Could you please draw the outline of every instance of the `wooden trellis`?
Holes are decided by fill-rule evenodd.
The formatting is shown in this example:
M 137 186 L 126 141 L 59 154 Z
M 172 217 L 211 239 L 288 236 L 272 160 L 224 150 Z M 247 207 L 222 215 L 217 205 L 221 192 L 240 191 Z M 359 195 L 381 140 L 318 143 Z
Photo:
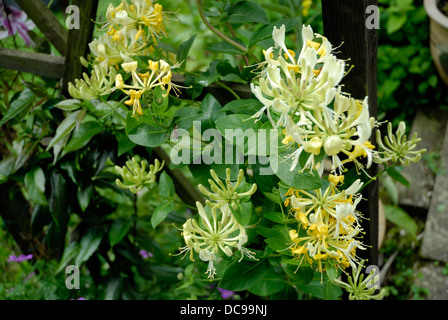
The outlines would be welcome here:
M 72 29 L 67 31 L 59 22 L 41 0 L 15 0 L 34 22 L 61 55 L 60 56 L 0 48 L 0 67 L 56 78 L 62 80 L 62 91 L 65 96 L 69 97 L 67 93 L 67 84 L 82 75 L 82 67 L 78 57 L 85 56 L 92 36 L 93 26 L 91 22 L 96 16 L 98 2 L 93 0 L 73 0 L 72 4 L 80 7 L 80 29 Z M 338 58 L 350 58 L 350 63 L 356 67 L 344 78 L 344 90 L 351 93 L 354 98 L 362 99 L 368 94 L 370 112 L 371 116 L 377 117 L 377 70 L 376 66 L 377 50 L 377 33 L 375 29 L 366 29 L 366 8 L 371 5 L 378 5 L 378 0 L 322 0 L 322 10 L 325 36 L 335 45 L 343 43 Z M 364 228 L 367 232 L 364 238 L 364 242 L 369 248 L 364 252 L 360 252 L 361 257 L 370 259 L 368 264 L 378 265 L 378 182 L 374 181 L 363 190 L 363 197 L 368 201 L 361 201 L 359 209 L 368 219 L 364 220 Z M 203 201 L 201 196 L 179 170 L 167 170 L 175 183 L 177 193 L 188 204 L 193 204 L 197 201 Z M 230 98 L 227 90 L 212 85 L 206 88 L 204 92 L 212 92 L 221 103 L 226 103 Z M 252 95 L 249 86 L 228 83 L 227 84 L 243 98 L 248 98 Z M 158 159 L 169 161 L 168 155 L 160 148 L 155 148 Z M 183 78 L 179 75 L 173 75 L 173 82 L 183 84 Z M 372 177 L 377 172 L 377 168 L 374 164 L 369 173 Z

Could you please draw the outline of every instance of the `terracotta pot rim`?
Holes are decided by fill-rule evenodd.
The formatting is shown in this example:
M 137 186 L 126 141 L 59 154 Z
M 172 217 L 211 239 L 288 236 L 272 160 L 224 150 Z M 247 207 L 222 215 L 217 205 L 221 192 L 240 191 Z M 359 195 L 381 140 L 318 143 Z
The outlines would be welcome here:
M 424 0 L 424 6 L 427 13 L 430 18 L 446 28 L 448 28 L 448 17 L 441 12 L 437 6 L 437 0 Z

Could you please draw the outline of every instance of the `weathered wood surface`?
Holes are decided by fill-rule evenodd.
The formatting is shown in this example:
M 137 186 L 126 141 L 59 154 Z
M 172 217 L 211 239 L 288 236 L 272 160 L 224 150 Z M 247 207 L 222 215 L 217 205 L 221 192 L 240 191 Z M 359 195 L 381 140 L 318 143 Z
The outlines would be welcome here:
M 377 117 L 377 51 L 378 41 L 376 29 L 367 29 L 366 24 L 367 15 L 366 10 L 369 5 L 378 5 L 378 0 L 322 0 L 322 10 L 324 26 L 324 34 L 334 46 L 342 45 L 336 54 L 341 59 L 350 59 L 349 63 L 354 67 L 342 81 L 344 85 L 343 90 L 358 99 L 364 99 L 365 95 L 369 97 L 370 116 Z M 363 220 L 363 227 L 366 232 L 363 241 L 368 248 L 365 252 L 360 251 L 359 256 L 369 260 L 368 264 L 378 265 L 378 213 L 379 191 L 378 181 L 373 181 L 363 191 L 363 197 L 368 201 L 361 201 L 357 208 L 368 218 Z M 375 164 L 368 171 L 370 176 L 375 176 L 378 169 Z
M 61 78 L 63 74 L 65 58 L 48 54 L 26 51 L 12 49 L 0 48 L 0 67 L 34 74 L 47 77 L 56 78 Z
M 20 7 L 44 34 L 48 39 L 63 57 L 66 53 L 67 45 L 67 40 L 68 34 L 66 29 L 57 19 L 49 8 L 44 4 L 42 0 L 15 0 Z
M 94 23 L 92 22 L 96 17 L 98 5 L 98 1 L 94 0 L 73 0 L 71 4 L 77 6 L 80 12 L 80 22 L 79 29 L 73 28 L 68 31 L 67 51 L 65 59 L 65 67 L 64 71 L 62 93 L 68 97 L 68 83 L 74 82 L 74 80 L 82 77 L 83 67 L 80 62 L 80 58 L 86 56 L 89 51 L 89 44 L 91 41 L 94 28 Z

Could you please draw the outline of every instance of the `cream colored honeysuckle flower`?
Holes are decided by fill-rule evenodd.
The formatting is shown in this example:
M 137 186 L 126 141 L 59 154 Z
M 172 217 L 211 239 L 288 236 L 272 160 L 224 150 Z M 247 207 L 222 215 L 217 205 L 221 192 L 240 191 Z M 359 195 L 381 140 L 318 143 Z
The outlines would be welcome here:
M 214 170 L 210 170 L 210 173 L 213 179 L 209 179 L 208 181 L 210 185 L 211 191 L 207 190 L 202 184 L 198 185 L 199 191 L 209 198 L 206 202 L 207 206 L 213 208 L 230 207 L 235 210 L 238 210 L 238 205 L 240 201 L 244 200 L 245 197 L 249 197 L 256 192 L 257 186 L 255 183 L 243 192 L 238 192 L 238 190 L 244 179 L 244 171 L 240 168 L 236 183 L 231 183 L 231 172 L 230 168 L 226 168 L 226 177 L 225 184 L 223 183 Z
M 372 146 L 366 139 L 370 137 L 372 128 L 375 124 L 374 118 L 369 117 L 368 102 L 367 96 L 362 103 L 354 98 L 348 97 L 340 93 L 339 88 L 333 103 L 333 109 L 327 108 L 321 108 L 311 111 L 304 112 L 303 115 L 311 123 L 309 124 L 302 120 L 303 125 L 291 123 L 287 126 L 286 134 L 290 136 L 300 147 L 292 153 L 294 158 L 291 170 L 295 167 L 302 151 L 306 151 L 310 156 L 307 163 L 302 170 L 319 168 L 319 163 L 315 163 L 314 158 L 323 150 L 327 156 L 331 158 L 332 162 L 332 171 L 344 172 L 344 164 L 350 161 L 354 161 L 358 167 L 362 168 L 365 166 L 356 158 L 363 156 L 368 157 L 367 167 L 371 166 L 372 158 Z M 342 154 L 348 155 L 348 159 L 341 160 Z
M 113 40 L 111 35 L 105 33 L 98 38 L 93 40 L 89 45 L 91 53 L 95 59 L 95 63 L 99 65 L 103 68 L 107 68 L 111 66 L 116 66 L 123 62 L 131 62 L 135 56 L 142 55 L 149 53 L 148 49 L 145 49 L 145 44 L 138 43 L 135 39 L 130 39 L 126 37 L 115 40 Z
M 161 164 L 157 158 L 154 163 L 149 166 L 149 173 L 147 170 L 147 165 L 145 161 L 138 162 L 136 158 L 132 156 L 132 159 L 127 161 L 125 166 L 121 167 L 117 166 L 115 168 L 121 176 L 123 180 L 123 183 L 120 179 L 116 179 L 116 183 L 118 187 L 125 189 L 129 189 L 132 193 L 136 193 L 141 190 L 145 186 L 149 186 L 156 181 L 156 174 L 162 170 L 164 165 L 164 160 Z
M 411 162 L 417 162 L 421 159 L 421 155 L 426 152 L 426 149 L 415 150 L 417 146 L 417 143 L 421 141 L 416 131 L 410 141 L 405 134 L 406 128 L 405 122 L 401 121 L 395 135 L 392 133 L 392 123 L 388 122 L 387 132 L 386 136 L 382 137 L 379 129 L 376 133 L 376 140 L 380 149 L 381 150 L 374 153 L 374 161 L 377 163 L 385 163 L 390 162 L 404 165 L 405 166 L 409 166 Z
M 75 79 L 75 83 L 68 83 L 68 89 L 70 94 L 73 98 L 78 99 L 90 100 L 97 99 L 103 95 L 109 94 L 114 91 L 114 82 L 116 75 L 116 70 L 110 66 L 107 71 L 99 66 L 94 64 L 90 78 L 87 73 L 83 73 L 83 79 Z
M 188 219 L 183 225 L 182 232 L 186 245 L 180 249 L 180 254 L 185 253 L 190 253 L 190 260 L 194 262 L 194 251 L 199 255 L 201 261 L 208 262 L 208 266 L 207 270 L 208 278 L 213 279 L 216 273 L 215 263 L 218 263 L 219 255 L 222 253 L 228 256 L 232 256 L 234 249 L 240 251 L 241 255 L 240 261 L 246 256 L 251 259 L 255 259 L 254 253 L 243 246 L 248 240 L 245 228 L 238 223 L 232 214 L 228 206 L 216 207 L 211 208 L 209 214 L 199 201 L 196 205 L 198 209 L 199 217 L 199 223 L 194 219 Z
M 150 0 L 133 0 L 131 5 L 127 0 L 123 0 L 116 8 L 111 3 L 108 7 L 106 14 L 106 22 L 103 24 L 102 29 L 107 29 L 109 35 L 113 37 L 116 42 L 125 38 L 133 38 L 136 40 L 140 40 L 147 44 L 152 41 L 155 45 L 157 42 L 157 37 L 166 36 L 164 20 L 168 19 L 168 12 L 163 12 L 163 6 Z
M 264 52 L 265 60 L 261 65 L 262 70 L 256 82 L 251 83 L 251 89 L 256 98 L 264 105 L 253 117 L 257 122 L 266 111 L 267 116 L 274 128 L 283 127 L 287 129 L 287 134 L 293 136 L 289 129 L 295 125 L 303 126 L 312 131 L 312 122 L 308 117 L 308 113 L 323 109 L 328 109 L 330 104 L 338 92 L 337 88 L 345 73 L 345 62 L 331 54 L 332 46 L 326 38 L 319 35 L 315 35 L 309 26 L 303 26 L 302 35 L 304 43 L 298 58 L 294 52 L 285 46 L 285 28 L 283 24 L 280 28 L 273 27 L 273 37 L 276 47 L 269 48 Z M 299 146 L 305 145 L 303 149 L 297 149 L 294 155 L 295 159 L 307 147 L 306 142 L 314 137 L 295 139 Z M 280 116 L 275 122 L 272 113 Z M 309 157 L 309 163 L 314 164 L 313 157 Z M 320 39 L 321 43 L 313 41 L 315 37 Z M 273 55 L 275 51 L 279 51 L 278 56 Z

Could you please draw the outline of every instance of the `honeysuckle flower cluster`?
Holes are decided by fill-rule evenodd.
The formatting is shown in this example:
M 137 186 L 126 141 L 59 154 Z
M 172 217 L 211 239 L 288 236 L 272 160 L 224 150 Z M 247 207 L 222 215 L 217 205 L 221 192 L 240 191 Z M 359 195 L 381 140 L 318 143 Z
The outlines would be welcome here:
M 382 300 L 385 294 L 385 289 L 380 290 L 378 285 L 379 275 L 375 275 L 375 268 L 370 272 L 364 280 L 364 274 L 361 274 L 362 269 L 363 271 L 364 260 L 361 260 L 358 266 L 352 269 L 352 275 L 348 275 L 347 282 L 344 282 L 339 279 L 334 279 L 333 283 L 345 289 L 349 294 L 349 300 Z M 379 290 L 378 294 L 376 292 Z
M 123 62 L 129 62 L 134 60 L 133 57 L 137 55 L 148 55 L 153 49 L 152 45 L 157 45 L 157 37 L 166 36 L 164 21 L 168 17 L 168 13 L 163 11 L 163 6 L 150 0 L 132 0 L 130 5 L 127 0 L 123 0 L 116 8 L 110 3 L 106 13 L 106 20 L 103 24 L 101 30 L 106 32 L 100 37 L 89 44 L 90 49 L 97 63 L 106 69 L 110 66 L 117 65 Z
M 120 179 L 116 179 L 117 186 L 123 189 L 128 189 L 134 194 L 141 190 L 145 186 L 149 186 L 156 181 L 156 174 L 163 169 L 164 162 L 161 163 L 156 159 L 154 163 L 149 166 L 149 173 L 147 170 L 147 163 L 143 160 L 139 163 L 135 157 L 131 158 L 133 159 L 127 161 L 125 166 L 121 167 L 117 166 L 115 168 L 122 177 L 123 183 Z
M 374 291 L 365 288 L 370 280 L 363 282 L 359 275 L 363 262 L 357 257 L 357 251 L 367 249 L 362 241 L 363 229 L 360 221 L 364 216 L 356 209 L 362 199 L 361 192 L 364 183 L 359 179 L 347 187 L 343 182 L 348 165 L 355 167 L 358 174 L 362 171 L 370 179 L 377 179 L 370 176 L 367 171 L 373 163 L 410 165 L 408 163 L 419 161 L 424 149 L 416 150 L 416 145 L 420 140 L 416 134 L 408 141 L 406 136 L 404 123 L 400 123 L 395 136 L 392 132 L 392 125 L 389 123 L 386 137 L 381 137 L 380 129 L 376 131 L 377 148 L 371 141 L 373 129 L 381 125 L 369 113 L 368 96 L 361 100 L 353 98 L 349 93 L 343 92 L 342 80 L 347 71 L 346 61 L 337 58 L 333 53 L 333 46 L 324 36 L 314 33 L 310 26 L 303 26 L 302 31 L 303 46 L 296 52 L 286 47 L 285 40 L 285 26 L 278 28 L 274 27 L 272 35 L 275 45 L 264 51 L 264 61 L 260 65 L 260 74 L 251 85 L 251 91 L 262 104 L 262 108 L 251 117 L 258 121 L 265 115 L 274 128 L 282 129 L 284 136 L 283 143 L 289 151 L 291 175 L 315 169 L 322 178 L 324 170 L 323 161 L 328 157 L 331 167 L 328 177 L 328 186 L 312 190 L 300 190 L 291 188 L 286 192 L 284 204 L 297 221 L 297 227 L 289 230 L 291 242 L 289 250 L 299 266 L 305 264 L 322 273 L 329 264 L 343 270 L 350 267 L 357 273 L 346 287 L 353 298 L 382 298 L 382 294 L 375 296 Z
M 179 248 L 181 254 L 190 252 L 190 260 L 194 262 L 194 251 L 199 255 L 201 261 L 208 262 L 208 266 L 207 270 L 208 278 L 213 279 L 216 274 L 216 270 L 215 265 L 218 261 L 222 253 L 228 256 L 232 256 L 234 249 L 240 251 L 241 255 L 240 262 L 246 256 L 251 259 L 255 259 L 255 253 L 244 247 L 248 239 L 246 231 L 244 227 L 236 221 L 228 206 L 214 207 L 213 208 L 203 207 L 201 203 L 197 202 L 196 204 L 200 218 L 199 223 L 194 219 L 189 219 L 183 224 L 182 233 L 186 246 Z M 212 211 L 208 214 L 206 211 Z
M 148 60 L 148 67 L 149 71 L 142 73 L 137 72 L 138 63 L 135 61 L 121 64 L 122 69 L 127 73 L 131 74 L 132 78 L 132 84 L 125 84 L 125 83 L 121 74 L 117 74 L 115 78 L 115 88 L 120 90 L 129 96 L 129 100 L 125 101 L 125 104 L 133 107 L 133 112 L 132 116 L 136 118 L 136 113 L 141 116 L 143 112 L 140 100 L 145 93 L 150 93 L 155 87 L 160 86 L 164 91 L 165 89 L 164 98 L 168 95 L 171 89 L 178 90 L 178 86 L 171 82 L 172 74 L 171 69 L 177 66 L 171 67 L 168 63 L 163 60 L 156 61 Z
M 301 170 L 318 170 L 321 174 L 323 170 L 321 163 L 324 157 L 320 156 L 323 151 L 331 160 L 333 173 L 343 174 L 345 162 L 354 161 L 361 156 L 368 157 L 367 168 L 372 162 L 372 152 L 373 146 L 369 141 L 372 129 L 376 124 L 374 118 L 370 117 L 367 96 L 363 101 L 357 100 L 342 92 L 340 83 L 346 72 L 346 63 L 332 54 L 332 44 L 323 35 L 315 34 L 310 26 L 304 26 L 302 30 L 303 45 L 297 58 L 295 52 L 287 48 L 285 42 L 285 26 L 278 29 L 274 26 L 273 35 L 275 46 L 265 50 L 265 61 L 257 84 L 251 83 L 251 89 L 254 94 L 263 104 L 262 109 L 252 117 L 259 119 L 265 111 L 274 127 L 283 128 L 286 137 L 283 142 L 290 145 L 295 150 L 291 152 L 292 161 L 291 172 L 295 169 L 303 150 L 309 154 L 308 160 Z M 358 160 L 357 165 L 362 168 L 361 164 Z M 276 57 L 273 52 L 278 52 Z
M 418 162 L 424 150 L 414 150 L 420 140 L 416 135 L 408 142 L 405 133 L 405 124 L 401 123 L 397 132 L 397 137 L 393 136 L 390 123 L 388 129 L 388 136 L 382 139 L 379 129 L 376 133 L 376 139 L 382 151 L 375 150 L 375 146 L 371 142 L 372 130 L 379 125 L 369 112 L 368 97 L 358 100 L 343 92 L 341 82 L 346 72 L 346 62 L 332 54 L 332 44 L 323 35 L 315 34 L 310 26 L 303 26 L 302 31 L 303 45 L 298 55 L 285 45 L 285 28 L 283 24 L 279 29 L 274 27 L 272 35 L 276 45 L 264 51 L 265 61 L 260 64 L 261 70 L 257 82 L 251 83 L 251 91 L 264 106 L 253 117 L 258 121 L 265 112 L 274 127 L 283 129 L 285 136 L 283 143 L 290 146 L 291 171 L 296 170 L 302 153 L 306 152 L 308 157 L 301 170 L 317 170 L 321 176 L 323 172 L 322 162 L 326 156 L 331 159 L 331 174 L 343 175 L 346 170 L 345 164 L 352 162 L 358 171 L 361 170 L 369 176 L 366 171 L 374 162 L 381 163 L 389 161 L 406 165 L 411 161 Z
M 114 89 L 115 79 L 117 73 L 114 67 L 109 68 L 108 72 L 104 69 L 99 67 L 98 65 L 94 65 L 91 74 L 90 78 L 87 73 L 83 73 L 83 79 L 75 79 L 75 84 L 71 83 L 68 84 L 68 89 L 70 94 L 73 98 L 78 99 L 90 100 L 97 99 L 101 96 L 111 93 Z
M 395 135 L 392 133 L 392 123 L 389 122 L 387 128 L 387 135 L 382 138 L 379 131 L 376 132 L 376 141 L 381 151 L 376 152 L 374 155 L 375 162 L 380 163 L 385 163 L 389 162 L 401 164 L 405 166 L 409 166 L 411 162 L 417 163 L 416 162 L 420 161 L 422 154 L 427 151 L 424 149 L 415 150 L 417 144 L 422 139 L 417 137 L 417 133 L 414 134 L 411 140 L 407 140 L 407 136 L 405 135 L 406 127 L 405 123 L 401 120 Z
M 249 198 L 256 190 L 256 184 L 252 185 L 248 191 L 239 194 L 235 189 L 243 183 L 244 171 L 240 170 L 237 181 L 233 186 L 230 180 L 231 174 L 230 169 L 226 169 L 226 185 L 221 181 L 215 172 L 211 169 L 211 175 L 214 180 L 209 180 L 213 193 L 201 186 L 199 190 L 209 197 L 205 208 L 200 202 L 196 203 L 199 215 L 199 220 L 191 218 L 186 221 L 182 227 L 182 235 L 186 245 L 183 247 L 179 248 L 180 254 L 190 254 L 190 260 L 194 261 L 194 253 L 196 252 L 201 260 L 208 263 L 208 267 L 206 273 L 209 279 L 213 279 L 216 274 L 215 264 L 219 262 L 222 254 L 229 257 L 233 255 L 235 250 L 239 251 L 241 255 L 240 261 L 246 256 L 250 259 L 255 259 L 255 253 L 244 247 L 248 240 L 245 227 L 238 222 L 232 213 L 231 207 L 237 211 L 239 201 L 249 200 Z
M 365 248 L 359 238 L 363 231 L 360 224 L 361 214 L 355 209 L 363 197 L 357 193 L 364 183 L 357 179 L 351 186 L 344 190 L 339 190 L 337 185 L 343 181 L 343 176 L 329 175 L 329 186 L 324 190 L 318 189 L 311 191 L 299 190 L 291 188 L 286 194 L 285 206 L 290 207 L 290 212 L 298 222 L 298 227 L 289 231 L 290 236 L 293 243 L 290 248 L 294 258 L 299 260 L 299 268 L 304 260 L 316 269 L 321 272 L 325 269 L 325 265 L 331 258 L 342 270 L 349 266 L 356 267 L 358 261 L 356 250 Z
M 238 210 L 238 203 L 242 200 L 246 199 L 256 192 L 257 186 L 255 183 L 250 186 L 248 190 L 243 192 L 239 192 L 241 188 L 239 188 L 244 179 L 244 171 L 240 168 L 236 182 L 232 185 L 231 178 L 231 172 L 230 168 L 226 168 L 226 177 L 225 184 L 223 183 L 214 170 L 210 170 L 210 173 L 213 179 L 208 180 L 212 191 L 207 190 L 202 184 L 198 185 L 199 190 L 211 200 L 206 200 L 207 205 L 212 208 L 219 208 L 223 206 L 230 206 L 234 210 Z

